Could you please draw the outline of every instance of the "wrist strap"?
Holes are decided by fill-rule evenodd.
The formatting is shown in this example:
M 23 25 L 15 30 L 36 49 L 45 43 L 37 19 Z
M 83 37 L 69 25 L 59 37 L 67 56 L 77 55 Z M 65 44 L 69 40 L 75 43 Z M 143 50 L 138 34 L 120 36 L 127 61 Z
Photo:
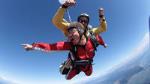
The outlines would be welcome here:
M 68 6 L 64 5 L 62 5 L 62 8 L 68 8 Z

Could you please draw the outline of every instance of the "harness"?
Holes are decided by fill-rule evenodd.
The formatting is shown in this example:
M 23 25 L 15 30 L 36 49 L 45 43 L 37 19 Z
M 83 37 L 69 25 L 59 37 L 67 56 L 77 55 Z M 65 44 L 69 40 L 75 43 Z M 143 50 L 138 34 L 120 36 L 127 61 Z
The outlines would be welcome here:
M 68 72 L 74 68 L 76 68 L 77 72 L 78 75 L 81 71 L 79 66 L 83 66 L 83 67 L 87 65 L 91 65 L 93 63 L 93 59 L 85 60 L 80 60 L 77 55 L 77 48 L 81 45 L 73 45 L 72 43 L 72 48 L 69 53 L 68 56 L 69 61 L 65 61 L 60 68 L 60 72 L 63 74 L 68 74 Z M 90 33 L 89 31 L 90 35 L 89 37 L 91 41 L 94 48 L 94 55 L 96 50 L 97 52 L 97 48 L 99 44 L 97 40 L 96 39 L 95 35 L 91 32 Z M 66 64 L 71 64 L 69 66 Z M 89 38 L 87 37 L 86 37 L 87 39 Z M 81 47 L 86 47 L 84 46 L 83 46 Z
M 78 45 L 75 45 L 71 48 L 73 49 L 69 52 L 68 56 L 71 60 L 71 63 L 73 67 L 77 68 L 77 66 L 84 66 L 92 64 L 93 60 L 92 59 L 86 60 L 80 60 L 77 55 L 77 49 Z
M 71 58 L 73 66 L 74 67 L 78 66 L 79 65 L 85 66 L 86 65 L 92 64 L 93 60 L 94 59 L 84 60 L 80 60 L 77 55 L 77 47 L 78 49 L 79 45 L 72 45 L 72 48 L 68 55 L 69 58 Z M 89 36 L 91 41 L 94 48 L 94 55 L 96 50 L 97 52 L 97 48 L 99 44 L 97 40 L 95 35 L 91 32 L 88 32 L 91 34 Z M 81 46 L 84 47 L 86 46 Z M 87 38 L 88 40 L 88 37 Z
M 94 47 L 95 51 L 97 51 L 97 47 L 99 46 L 99 42 L 97 41 L 96 37 L 93 32 L 88 32 L 90 33 L 89 36 L 91 40 Z

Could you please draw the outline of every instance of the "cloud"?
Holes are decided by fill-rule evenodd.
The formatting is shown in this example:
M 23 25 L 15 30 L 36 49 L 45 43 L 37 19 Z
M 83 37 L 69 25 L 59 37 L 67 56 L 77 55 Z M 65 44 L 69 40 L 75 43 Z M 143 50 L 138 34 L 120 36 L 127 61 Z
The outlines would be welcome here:
M 5 79 L 7 78 L 1 77 L 0 78 L 0 84 L 18 84 L 13 82 L 12 81 Z
M 127 63 L 132 60 L 136 59 L 138 57 L 143 55 L 141 54 L 143 54 L 150 48 L 150 44 L 149 40 L 150 36 L 148 31 L 147 34 L 146 32 L 144 36 L 141 40 L 141 42 L 140 40 L 136 48 L 135 48 L 131 51 L 132 52 L 127 55 L 129 56 L 124 56 L 125 58 L 120 59 L 120 63 L 119 63 L 114 66 L 113 66 L 112 70 L 109 71 L 113 71 L 117 69 L 123 65 Z
M 130 60 L 131 59 L 136 58 L 136 56 L 139 56 L 149 49 L 149 45 L 150 47 L 149 42 L 150 44 L 149 40 L 150 36 L 149 38 L 149 32 L 147 32 L 141 41 L 138 45 L 137 48 L 136 48 L 132 51 L 131 55 L 128 56 Z

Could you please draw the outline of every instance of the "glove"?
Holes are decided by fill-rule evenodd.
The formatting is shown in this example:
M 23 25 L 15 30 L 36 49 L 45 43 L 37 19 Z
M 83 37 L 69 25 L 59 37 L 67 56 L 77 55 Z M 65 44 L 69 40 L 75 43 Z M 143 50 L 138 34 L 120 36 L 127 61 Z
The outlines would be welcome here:
M 62 4 L 62 8 L 67 8 L 76 4 L 76 1 L 74 0 L 66 0 L 64 4 Z

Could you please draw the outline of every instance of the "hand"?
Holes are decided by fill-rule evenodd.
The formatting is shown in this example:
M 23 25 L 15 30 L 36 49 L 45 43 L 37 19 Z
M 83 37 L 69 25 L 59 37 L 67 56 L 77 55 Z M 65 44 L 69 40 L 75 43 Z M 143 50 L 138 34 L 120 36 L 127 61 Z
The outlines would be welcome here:
M 104 44 L 104 48 L 107 48 L 109 46 L 106 44 Z
M 105 21 L 104 13 L 104 9 L 102 8 L 100 8 L 99 11 L 99 20 L 100 22 Z
M 104 10 L 105 9 L 101 8 L 99 10 L 99 16 L 101 19 L 104 15 Z
M 30 51 L 28 50 L 33 50 L 33 46 L 29 44 L 21 44 L 24 48 L 25 50 Z
M 61 6 L 66 8 L 72 6 L 76 4 L 76 1 L 74 0 L 68 0 Z

